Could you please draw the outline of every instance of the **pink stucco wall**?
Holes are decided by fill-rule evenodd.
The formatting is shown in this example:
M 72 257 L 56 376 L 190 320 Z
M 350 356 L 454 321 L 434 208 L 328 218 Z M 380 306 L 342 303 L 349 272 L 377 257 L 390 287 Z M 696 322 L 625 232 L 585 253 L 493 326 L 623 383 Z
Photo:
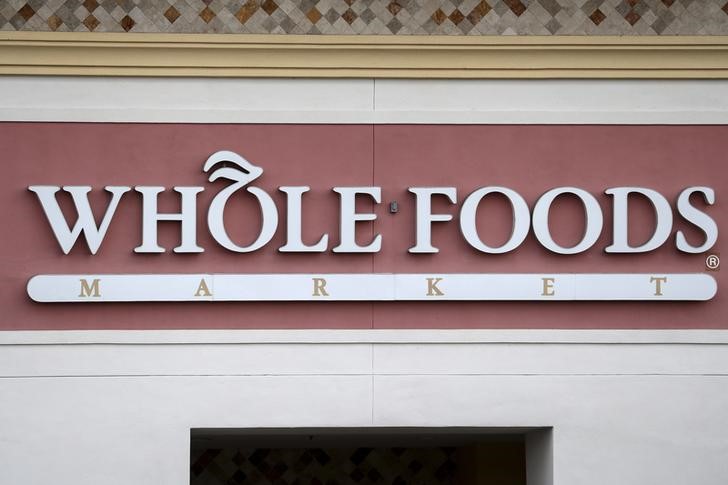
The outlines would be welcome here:
M 244 125 L 3 123 L 0 130 L 4 174 L 0 179 L 0 204 L 3 209 L 0 266 L 0 329 L 334 328 L 728 328 L 728 302 L 722 293 L 725 278 L 720 271 L 712 273 L 718 282 L 718 294 L 712 301 L 697 303 L 454 302 L 304 303 L 249 303 L 37 304 L 27 297 L 24 284 L 34 274 L 87 273 L 440 272 L 705 272 L 705 255 L 685 255 L 676 250 L 673 238 L 653 253 L 637 255 L 608 255 L 602 251 L 611 241 L 611 206 L 604 189 L 617 186 L 645 186 L 659 191 L 672 202 L 686 186 L 706 185 L 716 189 L 716 204 L 706 210 L 723 230 L 728 224 L 723 198 L 728 196 L 728 126 L 620 126 Z M 456 208 L 440 198 L 432 211 L 454 213 L 454 221 L 433 225 L 433 244 L 441 249 L 439 254 L 411 255 L 406 251 L 414 242 L 414 198 L 406 189 L 411 186 L 455 186 L 460 203 L 473 189 L 490 185 L 503 185 L 518 191 L 532 207 L 540 195 L 552 187 L 573 185 L 592 192 L 602 205 L 606 224 L 599 242 L 585 253 L 568 257 L 547 252 L 531 234 L 520 248 L 506 255 L 487 255 L 470 248 L 459 233 Z M 170 249 L 178 244 L 179 224 L 161 223 L 160 244 L 169 250 L 163 254 L 135 254 L 132 249 L 141 243 L 141 197 L 133 192 L 124 196 L 100 251 L 93 257 L 81 242 L 66 256 L 55 241 L 36 196 L 27 190 L 28 185 L 92 185 L 95 190 L 91 198 L 99 218 L 109 198 L 101 189 L 107 185 L 205 186 L 198 206 L 198 244 L 205 248 L 204 254 L 173 254 Z M 234 150 L 265 170 L 255 184 L 274 195 L 281 217 L 277 234 L 265 248 L 250 254 L 231 253 L 217 245 L 206 229 L 206 210 L 211 199 L 225 183 L 209 184 L 201 166 L 210 153 L 223 149 Z M 315 242 L 323 232 L 330 234 L 330 248 L 338 243 L 338 196 L 330 190 L 335 186 L 382 186 L 384 202 L 375 208 L 379 219 L 359 232 L 363 243 L 373 231 L 383 235 L 383 250 L 377 254 L 281 254 L 277 250 L 285 240 L 285 200 L 276 188 L 285 185 L 309 185 L 313 190 L 304 196 L 304 241 Z M 489 197 L 478 212 L 482 239 L 495 245 L 509 236 L 511 216 L 505 201 Z M 584 229 L 581 207 L 566 198 L 552 208 L 551 226 L 558 242 L 576 242 Z M 226 220 L 231 237 L 242 242 L 255 238 L 258 221 L 257 209 L 242 197 L 229 205 Z M 650 234 L 652 211 L 646 203 L 635 199 L 629 222 L 636 242 Z M 160 197 L 160 211 L 179 211 L 176 193 Z M 675 215 L 674 231 L 682 228 L 698 242 L 700 234 Z M 387 204 L 396 199 L 400 212 L 390 215 Z M 720 253 L 725 239 L 721 235 L 711 253 Z

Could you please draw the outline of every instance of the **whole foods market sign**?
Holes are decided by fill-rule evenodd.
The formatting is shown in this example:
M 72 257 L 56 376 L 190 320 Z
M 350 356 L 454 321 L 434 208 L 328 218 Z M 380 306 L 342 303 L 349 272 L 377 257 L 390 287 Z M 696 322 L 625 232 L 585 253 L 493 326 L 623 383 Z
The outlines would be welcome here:
M 638 274 L 448 274 L 177 274 L 37 275 L 28 282 L 28 294 L 38 302 L 164 301 L 355 300 L 704 300 L 714 297 L 718 286 L 710 275 L 650 273 Z M 594 250 L 605 224 L 612 224 L 612 242 L 601 249 L 610 254 L 646 254 L 668 244 L 678 252 L 694 254 L 708 252 L 718 240 L 718 227 L 708 211 L 690 202 L 699 196 L 707 207 L 715 204 L 715 190 L 704 186 L 689 186 L 681 191 L 673 207 L 666 197 L 649 187 L 623 186 L 604 188 L 612 203 L 612 221 L 606 221 L 595 195 L 578 187 L 565 186 L 545 190 L 531 208 L 515 187 L 483 186 L 464 196 L 454 187 L 408 187 L 417 207 L 411 223 L 415 230 L 414 244 L 401 250 L 405 254 L 438 253 L 432 234 L 433 224 L 450 224 L 470 247 L 484 254 L 504 254 L 518 249 L 531 235 L 547 251 L 568 256 Z M 168 249 L 158 243 L 159 222 L 172 221 L 179 224 L 179 245 L 171 249 L 176 253 L 203 253 L 206 249 L 198 244 L 198 211 L 205 211 L 209 234 L 219 246 L 233 253 L 252 253 L 270 244 L 285 216 L 285 243 L 276 249 L 282 253 L 378 253 L 387 242 L 385 234 L 373 234 L 365 241 L 357 229 L 364 222 L 377 220 L 376 213 L 357 210 L 357 201 L 364 199 L 375 204 L 382 204 L 381 187 L 332 187 L 338 197 L 339 231 L 337 235 L 323 234 L 312 240 L 304 240 L 302 214 L 309 186 L 281 186 L 277 188 L 285 197 L 285 208 L 278 207 L 269 192 L 253 184 L 265 171 L 232 151 L 218 151 L 202 164 L 209 181 L 225 180 L 229 183 L 214 195 L 208 207 L 199 207 L 198 195 L 208 189 L 203 186 L 178 186 L 171 189 L 179 195 L 180 211 L 172 213 L 158 211 L 158 196 L 169 189 L 161 186 L 105 186 L 111 198 L 105 208 L 92 208 L 89 200 L 90 186 L 31 185 L 28 189 L 36 195 L 62 253 L 83 250 L 78 240 L 83 240 L 90 254 L 98 253 L 120 205 L 133 196 L 141 197 L 141 243 L 130 249 L 137 253 L 163 253 Z M 496 195 L 508 199 L 512 216 L 512 229 L 507 241 L 496 246 L 484 243 L 476 223 L 478 208 L 485 199 Z M 575 197 L 584 209 L 583 232 L 579 241 L 567 247 L 557 242 L 548 223 L 551 205 L 560 197 Z M 236 241 L 230 234 L 230 227 L 251 221 L 225 219 L 225 209 L 230 201 L 243 196 L 258 207 L 261 215 L 254 241 Z M 648 238 L 638 244 L 630 243 L 628 219 L 629 203 L 636 197 L 646 200 L 654 210 L 655 219 Z M 673 234 L 673 210 L 684 223 L 691 225 L 702 234 L 700 241 L 690 241 L 680 229 Z M 432 203 L 437 197 L 457 206 L 458 222 L 453 222 L 453 214 L 434 212 Z M 64 215 L 56 195 L 64 191 L 72 197 L 76 220 Z M 97 224 L 93 211 L 103 215 Z M 396 211 L 396 203 L 390 203 L 390 210 Z M 336 237 L 339 244 L 330 243 Z

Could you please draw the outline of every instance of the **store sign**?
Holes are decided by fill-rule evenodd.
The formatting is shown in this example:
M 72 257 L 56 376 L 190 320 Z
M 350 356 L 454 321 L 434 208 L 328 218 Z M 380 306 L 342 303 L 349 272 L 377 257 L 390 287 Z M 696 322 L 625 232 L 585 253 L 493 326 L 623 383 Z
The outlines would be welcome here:
M 714 278 L 704 274 L 480 274 L 212 274 L 100 275 L 37 275 L 28 284 L 28 296 L 39 302 L 138 301 L 185 301 L 424 300 L 709 300 L 718 290 Z M 177 186 L 172 189 L 179 194 L 180 212 L 172 213 L 158 211 L 158 196 L 168 189 L 155 186 L 106 186 L 111 197 L 98 225 L 89 200 L 90 186 L 61 186 L 31 185 L 28 189 L 36 195 L 61 250 L 68 255 L 82 238 L 91 254 L 97 254 L 113 222 L 118 207 L 135 192 L 142 196 L 141 243 L 132 249 L 137 254 L 166 252 L 158 241 L 159 223 L 167 220 L 179 223 L 179 245 L 173 248 L 174 253 L 202 253 L 206 250 L 197 241 L 198 210 L 205 210 L 209 234 L 219 246 L 233 253 L 252 253 L 270 244 L 284 215 L 286 222 L 286 242 L 276 249 L 282 253 L 378 253 L 386 242 L 384 234 L 373 234 L 364 243 L 357 236 L 358 223 L 377 220 L 376 213 L 357 211 L 357 201 L 363 199 L 382 204 L 382 187 L 333 187 L 339 202 L 338 245 L 332 246 L 326 233 L 311 241 L 304 241 L 302 212 L 309 186 L 280 186 L 277 190 L 286 196 L 285 212 L 281 214 L 270 192 L 250 184 L 261 176 L 264 170 L 231 151 L 218 151 L 202 165 L 210 183 L 222 179 L 231 183 L 215 194 L 207 208 L 198 208 L 198 195 L 207 190 L 201 186 Z M 453 221 L 453 214 L 433 212 L 433 199 L 442 198 L 458 207 L 459 231 L 465 243 L 480 253 L 496 255 L 512 252 L 523 244 L 531 231 L 541 247 L 555 254 L 576 255 L 595 247 L 605 225 L 603 211 L 594 194 L 577 187 L 566 186 L 549 189 L 536 200 L 533 210 L 515 189 L 501 186 L 484 186 L 473 191 L 460 202 L 456 187 L 437 187 L 408 187 L 415 200 L 415 244 L 402 250 L 414 254 L 439 253 L 432 236 L 433 224 Z M 612 204 L 612 241 L 602 250 L 611 254 L 646 254 L 670 243 L 681 253 L 698 254 L 711 250 L 718 238 L 718 226 L 708 212 L 691 203 L 697 196 L 708 206 L 715 204 L 715 190 L 705 186 L 692 186 L 680 191 L 674 210 L 681 220 L 703 234 L 699 243 L 690 242 L 682 230 L 676 231 L 673 243 L 673 208 L 665 196 L 648 187 L 622 186 L 606 188 Z M 488 245 L 478 231 L 477 214 L 482 201 L 495 195 L 507 198 L 513 223 L 510 237 L 500 245 Z M 553 237 L 549 221 L 553 201 L 565 196 L 575 197 L 584 209 L 583 232 L 579 241 L 565 247 Z M 248 222 L 225 219 L 226 208 L 231 200 L 244 196 L 255 202 L 261 214 L 254 241 L 245 244 L 235 240 L 228 231 L 232 225 Z M 650 204 L 656 216 L 648 238 L 638 245 L 630 242 L 628 214 L 630 201 L 637 196 Z M 77 219 L 70 224 L 56 198 L 60 190 L 71 195 Z

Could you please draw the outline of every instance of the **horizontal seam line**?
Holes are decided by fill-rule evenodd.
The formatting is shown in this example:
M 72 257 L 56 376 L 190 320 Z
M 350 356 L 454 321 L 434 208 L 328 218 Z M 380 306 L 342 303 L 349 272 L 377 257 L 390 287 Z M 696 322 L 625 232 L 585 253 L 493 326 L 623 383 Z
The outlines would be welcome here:
M 283 345 L 398 345 L 402 346 L 423 345 L 520 345 L 527 346 L 570 345 L 611 346 L 728 346 L 728 342 L 611 342 L 589 341 L 554 341 L 540 342 L 518 341 L 378 341 L 364 340 L 362 341 L 238 341 L 222 342 L 218 341 L 200 342 L 53 342 L 14 342 L 8 343 L 0 342 L 0 347 L 39 347 L 56 346 L 60 347 L 101 346 L 139 347 L 160 346 L 210 346 Z
M 416 373 L 363 373 L 341 374 L 310 374 L 306 373 L 298 374 L 279 374 L 262 373 L 258 374 L 106 374 L 94 375 L 90 374 L 76 375 L 46 375 L 24 376 L 0 376 L 0 379 L 22 379 L 73 378 L 175 378 L 198 377 L 217 377 L 221 378 L 230 377 L 319 377 L 413 377 L 539 377 L 728 377 L 728 373 L 700 373 L 696 374 L 678 373 L 586 373 L 582 374 L 564 373 L 520 373 L 458 374 Z

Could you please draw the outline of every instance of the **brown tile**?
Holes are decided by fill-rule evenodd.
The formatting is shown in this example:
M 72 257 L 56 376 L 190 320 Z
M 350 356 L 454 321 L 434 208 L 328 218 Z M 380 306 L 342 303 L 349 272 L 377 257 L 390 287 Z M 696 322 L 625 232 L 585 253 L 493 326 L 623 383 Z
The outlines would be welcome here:
M 306 14 L 306 16 L 312 24 L 315 24 L 321 19 L 322 15 L 318 10 L 316 7 L 312 7 Z
M 249 0 L 244 4 L 243 4 L 239 10 L 235 14 L 236 19 L 242 24 L 245 24 L 252 15 L 256 12 L 259 7 L 255 0 Z
M 170 24 L 174 23 L 179 17 L 180 15 L 179 11 L 173 6 L 170 6 L 164 13 L 165 18 L 170 22 Z
M 134 26 L 135 22 L 128 14 L 121 19 L 120 24 L 123 29 L 127 32 L 131 30 Z
M 56 31 L 63 23 L 61 19 L 57 15 L 53 14 L 48 18 L 47 23 L 51 31 Z
M 205 23 L 209 23 L 215 18 L 216 14 L 209 7 L 205 7 L 199 14 L 199 16 Z
M 93 31 L 97 28 L 100 23 L 92 14 L 90 14 L 84 19 L 83 23 L 89 31 Z
M 667 6 L 668 7 L 672 6 L 675 0 L 661 0 L 663 4 Z
M 597 8 L 589 17 L 592 22 L 596 25 L 599 25 L 606 17 L 603 12 L 599 9 Z
M 726 3 L 722 8 L 722 9 L 726 14 L 727 16 L 728 14 L 728 2 L 726 2 Z
M 18 9 L 18 14 L 26 21 L 28 21 L 36 13 L 34 9 L 28 4 L 26 3 L 19 11 Z
M 438 25 L 440 25 L 447 19 L 447 15 L 440 9 L 438 8 L 432 15 L 431 17 L 434 22 Z
M 402 8 L 402 7 L 399 3 L 395 1 L 391 1 L 388 5 L 387 8 L 392 15 L 397 15 Z
M 357 16 L 355 12 L 351 9 L 347 9 L 342 15 L 342 18 L 350 25 L 356 20 Z
M 468 20 L 475 26 L 484 16 L 488 14 L 492 8 L 487 2 L 483 0 L 477 4 L 467 16 Z
M 504 2 L 516 16 L 522 15 L 526 10 L 525 5 L 519 0 L 504 0 Z
M 462 22 L 465 17 L 460 10 L 456 8 L 449 16 L 449 19 L 456 25 L 460 24 Z
M 639 2 L 641 0 L 627 0 L 628 4 L 632 7 L 636 6 Z
M 99 5 L 98 2 L 95 0 L 84 0 L 83 5 L 91 14 Z
M 633 10 L 630 10 L 624 18 L 629 24 L 633 26 L 641 18 L 639 14 Z
M 268 15 L 272 15 L 278 8 L 278 6 L 274 0 L 264 0 L 262 4 L 261 3 L 261 7 Z

